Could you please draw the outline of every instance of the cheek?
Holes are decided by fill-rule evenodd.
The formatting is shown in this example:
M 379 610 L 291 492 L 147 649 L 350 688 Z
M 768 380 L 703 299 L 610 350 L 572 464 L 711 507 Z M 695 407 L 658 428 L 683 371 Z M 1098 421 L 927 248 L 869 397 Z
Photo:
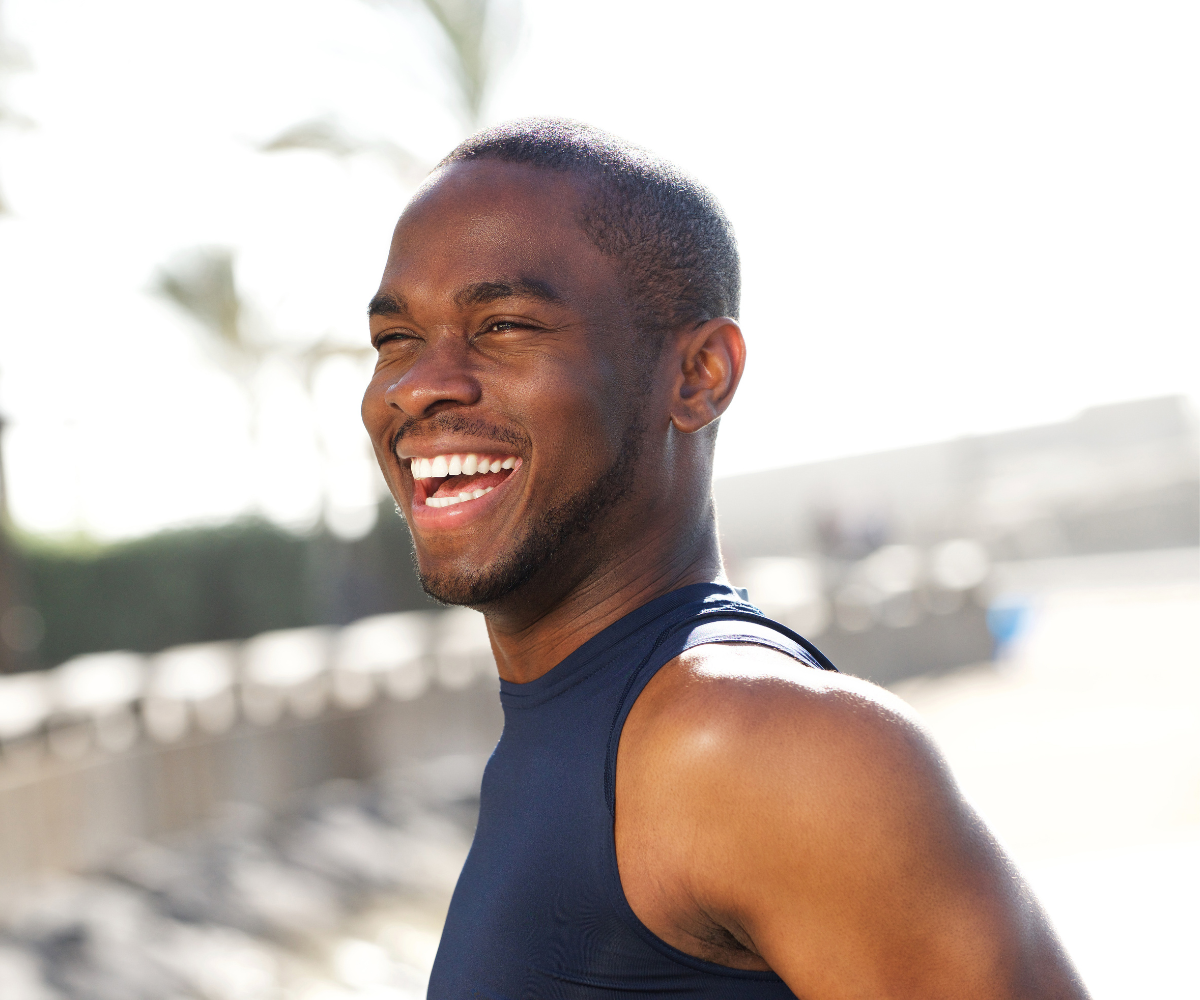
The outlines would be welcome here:
M 519 390 L 530 400 L 530 429 L 536 448 L 548 456 L 568 463 L 563 469 L 574 465 L 586 468 L 595 464 L 608 464 L 623 438 L 628 418 L 629 401 L 622 382 L 612 366 L 596 364 L 595 359 L 579 359 L 578 363 L 558 365 L 524 381 Z
M 389 448 L 395 422 L 395 410 L 387 404 L 386 393 L 391 381 L 375 378 L 368 385 L 364 393 L 360 409 L 361 418 L 369 438 L 378 463 L 385 479 L 394 492 L 396 484 L 392 483 L 393 475 L 393 462 L 389 460 Z
M 390 418 L 390 409 L 387 404 L 386 395 L 390 383 L 381 372 L 372 377 L 364 392 L 360 412 L 364 426 L 373 437 L 386 426 Z

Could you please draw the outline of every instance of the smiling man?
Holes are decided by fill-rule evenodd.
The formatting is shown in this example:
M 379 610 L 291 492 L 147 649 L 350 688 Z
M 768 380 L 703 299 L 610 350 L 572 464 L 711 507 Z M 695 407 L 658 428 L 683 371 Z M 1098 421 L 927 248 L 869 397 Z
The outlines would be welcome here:
M 479 828 L 451 904 L 428 995 L 436 1000 L 648 996 L 755 998 L 1076 998 L 1086 996 L 1041 911 L 903 704 L 879 688 L 839 674 L 802 638 L 766 619 L 726 583 L 718 548 L 710 472 L 718 420 L 734 396 L 746 357 L 738 323 L 739 269 L 732 229 L 711 194 L 667 164 L 598 131 L 570 122 L 533 121 L 482 132 L 446 157 L 402 214 L 370 313 L 378 364 L 362 408 L 380 465 L 410 528 L 421 582 L 435 598 L 484 612 L 499 670 L 506 727 L 484 775 Z

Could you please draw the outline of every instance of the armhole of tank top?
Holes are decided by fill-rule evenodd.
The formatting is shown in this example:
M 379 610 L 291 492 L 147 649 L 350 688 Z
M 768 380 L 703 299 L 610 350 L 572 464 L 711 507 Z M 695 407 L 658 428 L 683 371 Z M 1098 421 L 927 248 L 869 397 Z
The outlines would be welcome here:
M 743 970 L 712 963 L 681 951 L 660 938 L 644 924 L 630 906 L 621 881 L 615 841 L 615 793 L 616 759 L 623 726 L 637 698 L 660 669 L 673 659 L 689 649 L 713 643 L 748 643 L 774 649 L 787 655 L 810 668 L 836 670 L 825 657 L 794 633 L 762 615 L 731 609 L 714 609 L 713 612 L 694 615 L 672 624 L 665 629 L 651 651 L 631 674 L 615 715 L 606 753 L 605 782 L 605 797 L 610 819 L 607 840 L 608 889 L 613 903 L 624 921 L 642 940 L 669 959 L 694 970 L 731 978 L 783 983 L 782 979 L 772 971 Z M 769 637 L 731 629 L 730 633 L 719 638 L 702 638 L 674 643 L 665 640 L 684 627 L 719 621 L 747 621 L 779 634 L 779 641 L 772 641 Z
M 650 650 L 629 676 L 618 702 L 611 726 L 606 750 L 604 774 L 604 794 L 609 813 L 615 819 L 615 770 L 620 737 L 627 716 L 644 688 L 664 665 L 694 646 L 716 643 L 745 643 L 773 648 L 809 667 L 837 672 L 837 668 L 811 643 L 785 626 L 766 617 L 756 610 L 725 606 L 689 613 L 671 622 L 664 627 Z M 673 642 L 668 641 L 682 629 L 716 622 L 747 622 L 779 637 L 731 632 L 718 638 L 701 638 L 694 641 Z

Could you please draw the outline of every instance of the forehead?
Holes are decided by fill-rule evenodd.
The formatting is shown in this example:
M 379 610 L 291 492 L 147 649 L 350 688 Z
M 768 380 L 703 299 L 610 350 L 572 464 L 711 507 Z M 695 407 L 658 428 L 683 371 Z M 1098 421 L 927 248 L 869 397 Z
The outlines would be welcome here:
M 614 269 L 577 224 L 584 190 L 582 182 L 568 174 L 522 165 L 486 160 L 452 164 L 443 170 L 414 198 L 397 223 L 380 291 L 424 292 L 440 297 L 475 281 L 536 280 L 547 281 L 569 298 L 612 288 Z

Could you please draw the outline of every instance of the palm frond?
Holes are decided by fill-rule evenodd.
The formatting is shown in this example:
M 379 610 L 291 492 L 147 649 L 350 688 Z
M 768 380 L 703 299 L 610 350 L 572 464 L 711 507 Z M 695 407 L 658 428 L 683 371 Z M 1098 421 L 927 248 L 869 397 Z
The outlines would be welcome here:
M 472 129 L 478 124 L 484 99 L 490 82 L 491 59 L 486 44 L 486 31 L 491 0 L 419 0 L 423 8 L 434 18 L 450 45 L 454 56 L 452 68 Z
M 375 153 L 406 181 L 413 182 L 422 179 L 431 166 L 403 147 L 389 140 L 380 138 L 370 139 L 359 136 L 347 130 L 335 115 L 326 115 L 295 124 L 258 147 L 262 152 L 279 152 L 297 150 L 313 150 L 323 152 L 340 159 L 363 153 Z
M 300 122 L 286 129 L 274 138 L 260 145 L 259 149 L 267 153 L 302 149 L 323 151 L 340 158 L 363 151 L 370 143 L 351 134 L 343 128 L 335 116 L 323 116 Z
M 235 281 L 233 252 L 226 247 L 197 247 L 180 254 L 157 270 L 152 283 L 152 290 L 172 302 L 226 347 L 240 353 L 252 350 L 243 334 L 241 318 L 242 308 Z

